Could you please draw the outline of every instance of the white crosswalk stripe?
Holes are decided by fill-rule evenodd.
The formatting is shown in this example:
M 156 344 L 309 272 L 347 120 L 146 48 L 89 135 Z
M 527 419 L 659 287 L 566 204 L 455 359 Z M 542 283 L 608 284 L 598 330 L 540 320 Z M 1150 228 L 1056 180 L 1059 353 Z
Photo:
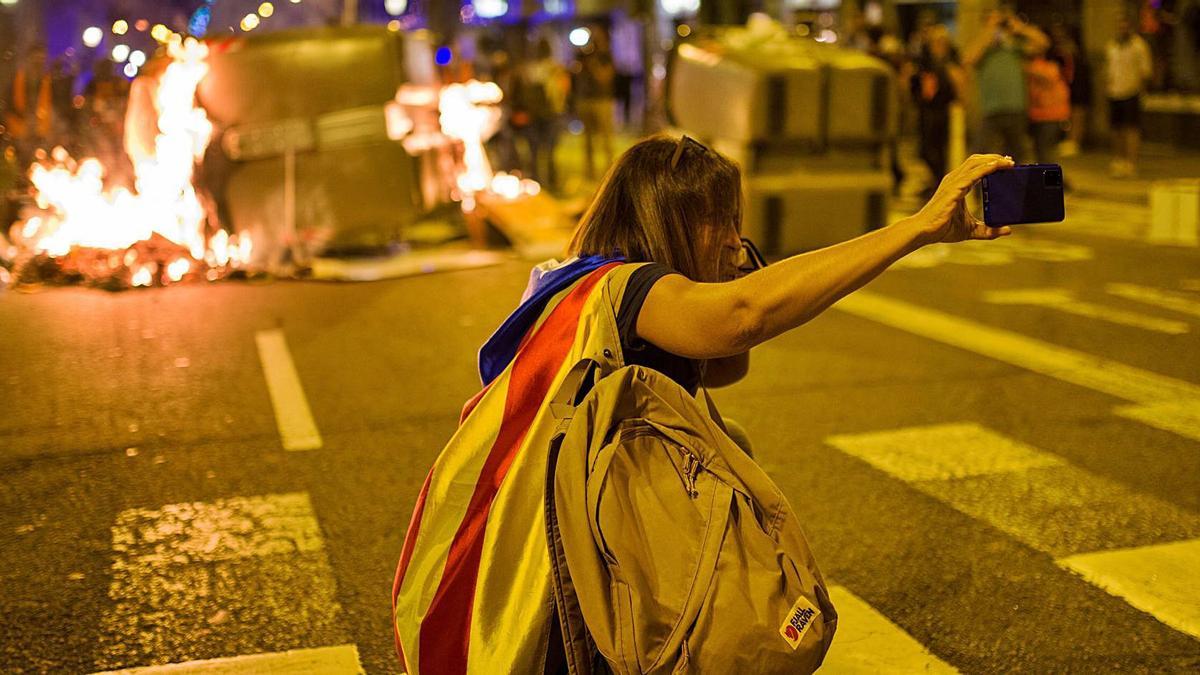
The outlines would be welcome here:
M 341 646 L 291 650 L 284 652 L 246 655 L 163 665 L 110 671 L 95 675 L 237 675 L 249 673 L 269 673 L 273 675 L 356 675 L 364 672 L 359 660 L 357 648 L 353 645 L 339 645 Z
M 97 667 L 102 670 L 194 662 L 201 658 L 284 652 L 314 645 L 346 645 L 349 641 L 343 628 L 333 575 L 308 495 L 300 492 L 171 504 L 157 508 L 135 508 L 120 512 L 112 529 L 113 561 L 109 597 L 111 604 L 102 615 Z M 275 654 L 263 664 L 302 662 L 314 654 L 286 656 Z M 335 659 L 346 659 L 342 650 Z
M 1176 320 L 1158 318 L 1140 313 L 1106 306 L 1076 299 L 1072 291 L 1062 288 L 1033 288 L 1029 289 L 1012 289 L 988 291 L 984 293 L 984 300 L 992 304 L 1015 305 L 1029 305 L 1049 308 L 1075 315 L 1142 329 L 1174 335 L 1187 333 L 1191 330 L 1188 323 Z
M 830 585 L 828 591 L 839 616 L 838 626 L 834 641 L 820 670 L 821 674 L 862 675 L 880 673 L 926 673 L 947 675 L 959 672 L 931 653 L 912 637 L 846 588 L 838 585 Z
M 1070 383 L 1139 404 L 1117 408 L 1115 413 L 1200 441 L 1200 385 L 1152 372 L 945 313 L 865 291 L 858 291 L 838 301 L 834 306 L 845 312 Z
M 1200 556 L 1200 517 L 1154 497 L 1137 493 L 1119 484 L 1075 467 L 1055 456 L 971 423 L 960 423 L 827 437 L 827 443 L 901 480 L 961 512 L 995 527 L 1031 547 L 1053 556 L 1061 567 L 1081 573 L 1085 578 L 1177 630 L 1200 638 L 1200 587 L 1193 582 Z
M 1171 293 L 1160 289 L 1128 283 L 1110 283 L 1105 286 L 1106 292 L 1120 297 L 1195 316 L 1200 316 L 1200 302 L 1190 297 L 1175 293 Z

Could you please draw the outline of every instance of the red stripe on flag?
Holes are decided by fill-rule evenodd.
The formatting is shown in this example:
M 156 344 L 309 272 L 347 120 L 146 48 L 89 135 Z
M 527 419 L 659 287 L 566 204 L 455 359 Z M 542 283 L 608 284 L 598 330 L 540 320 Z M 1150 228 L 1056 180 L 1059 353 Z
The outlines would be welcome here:
M 392 606 L 393 610 L 392 621 L 396 649 L 400 662 L 408 668 L 395 619 L 395 606 L 406 571 L 411 559 L 433 473 L 432 467 L 426 477 L 418 496 L 410 522 L 395 576 L 392 594 Z
M 487 519 L 491 506 L 501 484 L 574 340 L 583 305 L 595 285 L 615 264 L 600 267 L 593 272 L 553 309 L 551 314 L 514 359 L 499 432 L 482 469 L 464 517 L 451 545 L 443 574 L 420 630 L 420 672 L 452 675 L 466 672 L 472 610 Z

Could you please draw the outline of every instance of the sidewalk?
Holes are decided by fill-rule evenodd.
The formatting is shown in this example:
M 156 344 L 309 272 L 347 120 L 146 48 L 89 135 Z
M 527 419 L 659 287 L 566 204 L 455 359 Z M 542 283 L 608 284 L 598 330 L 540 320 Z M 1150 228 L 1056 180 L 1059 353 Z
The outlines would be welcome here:
M 1059 160 L 1074 195 L 1088 198 L 1144 204 L 1148 204 L 1150 188 L 1153 181 L 1186 178 L 1200 179 L 1200 153 L 1158 144 L 1148 144 L 1143 147 L 1136 178 L 1120 179 L 1110 177 L 1107 170 L 1112 156 L 1106 152 L 1089 151 L 1073 157 Z

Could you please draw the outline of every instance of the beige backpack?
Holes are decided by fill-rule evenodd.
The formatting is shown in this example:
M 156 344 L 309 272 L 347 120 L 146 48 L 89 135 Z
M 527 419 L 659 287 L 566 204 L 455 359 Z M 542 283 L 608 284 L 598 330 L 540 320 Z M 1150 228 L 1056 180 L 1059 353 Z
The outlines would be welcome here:
M 583 359 L 567 376 L 552 407 L 560 423 L 549 456 L 545 510 L 554 581 L 555 606 L 569 670 L 573 675 L 612 671 L 619 673 L 806 673 L 818 669 L 831 643 L 838 619 L 797 518 L 783 494 L 765 472 L 729 438 L 706 392 L 697 398 L 663 374 L 640 366 L 626 366 L 602 377 L 597 363 Z

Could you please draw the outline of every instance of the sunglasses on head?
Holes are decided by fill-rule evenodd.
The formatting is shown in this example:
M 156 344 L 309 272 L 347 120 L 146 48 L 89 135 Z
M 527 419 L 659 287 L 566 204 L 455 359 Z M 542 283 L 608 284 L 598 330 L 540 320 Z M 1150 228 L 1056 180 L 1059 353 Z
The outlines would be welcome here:
M 683 151 L 686 146 L 691 145 L 702 151 L 709 151 L 709 148 L 698 141 L 685 134 L 678 141 L 670 161 L 670 170 L 675 170 L 682 156 Z

